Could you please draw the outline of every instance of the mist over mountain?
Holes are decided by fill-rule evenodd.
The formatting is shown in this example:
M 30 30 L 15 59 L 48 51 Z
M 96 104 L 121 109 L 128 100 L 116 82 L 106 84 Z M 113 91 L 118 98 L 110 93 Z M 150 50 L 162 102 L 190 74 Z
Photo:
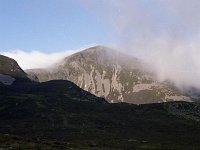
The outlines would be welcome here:
M 44 68 L 49 67 L 55 64 L 61 60 L 65 57 L 74 53 L 81 50 L 77 49 L 79 50 L 70 50 L 58 52 L 52 53 L 45 53 L 40 51 L 34 50 L 29 52 L 21 50 L 19 50 L 5 51 L 1 53 L 2 55 L 7 56 L 11 58 L 14 58 L 20 65 L 23 69 L 39 68 L 37 67 Z
M 22 70 L 15 60 L 4 56 L 0 56 L 0 138 L 0 149 L 36 149 L 100 149 L 139 149 L 144 150 L 154 148 L 159 150 L 170 149 L 199 149 L 199 137 L 200 129 L 199 125 L 200 117 L 200 106 L 198 102 L 172 102 L 137 105 L 123 103 L 108 103 L 104 98 L 100 98 L 82 89 L 70 81 L 64 80 L 53 80 L 41 83 L 32 81 L 27 78 L 27 74 Z M 112 77 L 111 87 L 116 88 L 124 86 L 124 82 L 120 80 L 121 73 L 123 74 L 123 78 L 126 82 L 133 78 L 133 84 L 137 85 L 133 90 L 143 90 L 148 87 L 142 85 L 160 86 L 163 88 L 164 83 L 159 83 L 151 79 L 152 74 L 145 71 L 145 64 L 139 60 L 107 48 L 98 46 L 90 48 L 65 58 L 64 62 L 56 69 L 64 69 L 57 72 L 52 72 L 53 70 L 48 70 L 48 74 L 43 70 L 39 70 L 40 73 L 46 74 L 50 77 L 74 77 L 74 80 L 83 70 L 84 74 L 80 81 L 83 80 L 85 85 L 93 82 L 86 82 L 86 78 L 89 81 L 96 81 L 99 92 L 99 81 L 103 83 L 110 80 L 109 73 Z M 152 100 L 150 96 L 155 96 L 154 99 L 159 99 L 154 95 L 147 95 L 144 100 L 138 97 L 139 101 L 133 101 L 138 103 L 151 102 L 157 102 Z M 167 89 L 171 89 L 166 83 L 163 92 L 167 92 Z M 103 73 L 105 78 L 98 80 L 97 76 L 102 78 L 101 73 Z M 134 65 L 130 64 L 128 59 L 134 61 Z M 11 78 L 15 78 L 14 82 L 8 82 Z M 149 91 L 159 92 L 153 88 Z M 132 70 L 131 76 L 127 75 Z M 117 102 L 119 97 L 115 97 Z
M 200 0 L 167 0 L 163 1 L 157 0 L 123 0 L 125 1 L 117 0 L 112 0 L 108 1 L 104 0 L 99 1 L 83 0 L 83 3 L 89 11 L 96 14 L 96 15 L 105 25 L 109 29 L 111 38 L 115 47 L 129 55 L 131 55 L 139 57 L 150 63 L 156 74 L 159 80 L 173 82 L 179 89 L 183 89 L 189 87 L 200 89 L 200 82 L 199 78 L 200 74 L 200 64 L 199 59 L 200 53 L 199 49 L 200 33 Z
M 64 58 L 63 62 L 57 64 L 53 67 L 44 69 L 37 69 L 25 70 L 29 76 L 35 77 L 41 82 L 58 79 L 70 80 L 85 90 L 91 92 L 97 96 L 104 97 L 111 102 L 126 102 L 138 104 L 147 103 L 154 103 L 170 101 L 192 101 L 192 98 L 187 94 L 179 90 L 168 82 L 160 82 L 156 77 L 150 65 L 143 61 L 134 57 L 132 57 L 110 48 L 102 46 L 96 46 L 84 50 Z
M 0 129 L 0 150 L 113 150 L 200 150 L 200 46 L 200 0 L 59 0 L 9 1 L 3 0 L 0 3 Z M 84 45 L 88 45 L 79 49 L 73 49 Z M 89 43 L 99 43 L 95 44 L 89 45 Z
M 177 87 L 182 90 L 194 88 L 198 92 L 200 83 L 199 78 L 200 74 L 199 49 L 199 42 L 200 20 L 199 16 L 200 4 L 198 0 L 193 0 L 189 1 L 185 0 L 168 0 L 164 1 L 148 0 L 150 1 L 142 0 L 138 1 L 134 0 L 124 0 L 123 2 L 119 0 L 112 0 L 108 1 L 104 0 L 98 1 L 86 0 L 82 0 L 82 4 L 85 6 L 86 10 L 95 15 L 101 23 L 105 25 L 105 28 L 109 31 L 108 34 L 111 41 L 109 44 L 130 56 L 131 55 L 141 59 L 150 64 L 151 68 L 157 76 L 158 81 L 169 81 Z M 26 69 L 34 68 L 40 66 L 43 68 L 48 67 L 58 55 L 51 55 L 45 54 L 45 58 L 41 60 L 39 57 L 43 58 L 42 55 L 34 55 L 33 53 L 29 53 L 20 58 L 11 52 L 5 54 L 16 59 Z M 61 52 L 59 59 L 63 57 Z M 26 61 L 20 61 L 26 59 Z M 23 63 L 27 61 L 28 63 Z

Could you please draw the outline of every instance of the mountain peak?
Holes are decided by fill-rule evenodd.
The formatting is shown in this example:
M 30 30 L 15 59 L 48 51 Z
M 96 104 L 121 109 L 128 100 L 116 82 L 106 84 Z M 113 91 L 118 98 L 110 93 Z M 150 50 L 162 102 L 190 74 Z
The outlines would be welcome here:
M 86 49 L 80 52 L 81 53 L 94 53 L 98 54 L 103 53 L 112 54 L 110 53 L 116 54 L 120 53 L 121 54 L 126 55 L 121 52 L 117 50 L 106 46 L 98 45 L 96 46 L 94 46 Z
M 84 52 L 88 51 L 93 52 L 97 52 L 104 51 L 102 52 L 109 51 L 113 50 L 113 49 L 106 46 L 100 45 L 95 45 L 97 46 L 93 46 L 86 49 L 81 52 Z
M 129 56 L 126 54 L 120 51 L 104 46 L 99 45 L 97 46 L 91 47 L 84 50 L 76 53 L 72 55 L 65 58 L 63 64 L 67 64 L 73 62 L 75 62 L 81 64 L 91 64 L 96 66 L 101 64 L 104 65 L 114 65 L 131 66 L 135 68 L 139 66 L 141 66 L 141 61 L 138 59 L 134 57 Z

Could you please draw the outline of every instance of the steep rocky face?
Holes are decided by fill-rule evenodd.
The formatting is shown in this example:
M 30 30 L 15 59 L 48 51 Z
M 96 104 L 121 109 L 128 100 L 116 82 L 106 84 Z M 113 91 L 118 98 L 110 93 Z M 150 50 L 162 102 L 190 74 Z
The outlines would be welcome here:
M 20 67 L 16 61 L 15 60 L 5 56 L 1 55 L 0 56 L 0 83 L 3 83 L 5 85 L 11 85 L 15 82 L 19 80 L 28 80 L 27 75 Z
M 190 101 L 190 97 L 181 94 L 178 90 L 166 83 L 161 83 L 153 79 L 152 75 L 147 70 L 143 62 L 137 59 L 108 48 L 100 46 L 96 46 L 77 53 L 65 58 L 62 63 L 53 69 L 45 69 L 27 70 L 27 73 L 31 76 L 37 77 L 40 82 L 56 79 L 62 79 L 69 80 L 73 82 L 83 89 L 101 97 L 104 97 L 111 102 L 126 102 L 139 104 L 146 103 L 153 103 L 171 101 Z

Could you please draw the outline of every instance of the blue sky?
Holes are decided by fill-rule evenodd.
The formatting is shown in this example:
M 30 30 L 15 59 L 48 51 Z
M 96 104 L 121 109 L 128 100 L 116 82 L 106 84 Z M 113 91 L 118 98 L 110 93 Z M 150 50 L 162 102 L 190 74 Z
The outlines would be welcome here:
M 155 68 L 159 80 L 170 80 L 180 87 L 187 85 L 200 88 L 200 21 L 200 0 L 0 0 L 0 53 L 15 59 L 23 69 L 28 69 L 42 67 L 44 68 L 50 66 L 59 61 L 63 58 L 75 52 L 82 50 L 83 47 L 94 44 L 113 46 L 119 50 L 129 54 L 143 59 L 151 64 L 152 68 Z
M 19 49 L 27 51 L 36 50 L 47 52 L 51 52 L 60 51 L 68 49 L 75 49 L 84 46 L 92 44 L 100 44 L 105 45 L 109 43 L 108 32 L 100 17 L 96 15 L 96 13 L 90 10 L 79 0 L 0 0 L 0 51 L 6 51 L 14 49 Z

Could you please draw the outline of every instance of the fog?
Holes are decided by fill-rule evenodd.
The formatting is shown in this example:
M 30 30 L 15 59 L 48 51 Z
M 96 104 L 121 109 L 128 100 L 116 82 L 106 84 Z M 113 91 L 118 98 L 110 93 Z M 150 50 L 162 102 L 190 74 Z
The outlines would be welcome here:
M 161 81 L 169 80 L 175 84 L 178 88 L 191 87 L 200 88 L 200 15 L 200 0 L 101 0 L 97 1 L 89 0 L 82 0 L 83 4 L 90 11 L 96 14 L 107 26 L 109 28 L 112 39 L 112 45 L 131 55 L 139 57 L 150 63 L 158 78 Z
M 98 20 L 102 21 L 109 30 L 109 35 L 111 43 L 110 46 L 129 54 L 140 58 L 149 63 L 151 67 L 150 69 L 154 71 L 158 79 L 165 82 L 167 80 L 173 82 L 178 88 L 193 87 L 200 89 L 200 20 L 200 0 L 94 0 L 80 0 L 87 11 L 95 14 Z M 7 51 L 0 53 L 15 59 L 23 69 L 42 68 L 49 67 L 56 63 L 57 63 L 67 56 L 90 46 L 89 46 L 76 50 L 69 50 L 52 53 L 45 53 L 38 51 L 31 51 L 29 52 L 21 50 Z
M 76 50 L 58 52 L 56 53 L 46 53 L 34 50 L 35 51 L 31 51 L 17 50 L 10 50 L 12 51 L 3 52 L 0 54 L 7 56 L 16 60 L 22 69 L 27 69 L 42 68 L 46 68 L 50 67 L 55 64 L 62 60 L 65 57 L 77 51 L 74 51 Z

